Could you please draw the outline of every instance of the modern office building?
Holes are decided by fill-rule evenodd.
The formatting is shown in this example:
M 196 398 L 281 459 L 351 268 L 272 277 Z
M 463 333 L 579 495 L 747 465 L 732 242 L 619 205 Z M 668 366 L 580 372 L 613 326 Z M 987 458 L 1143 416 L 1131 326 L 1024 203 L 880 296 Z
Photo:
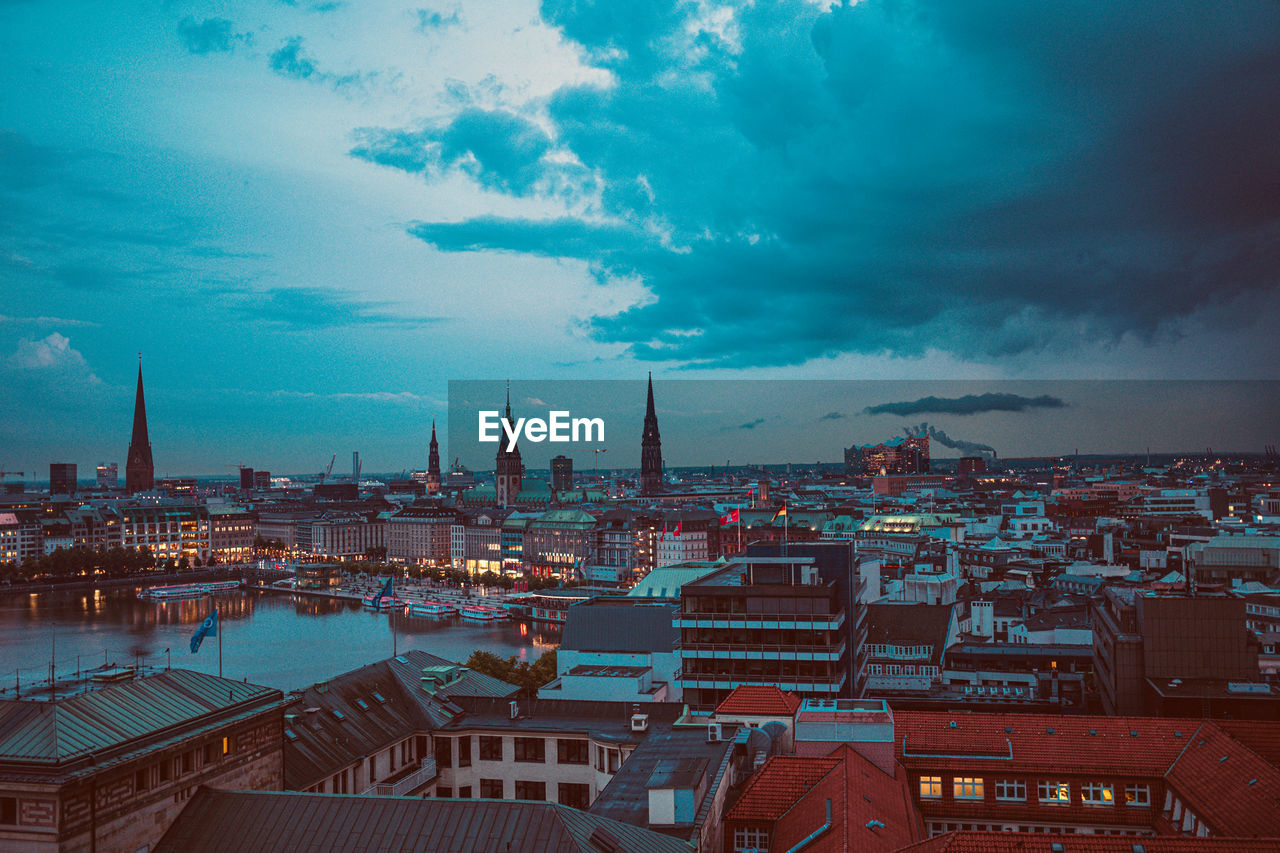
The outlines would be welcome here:
M 77 491 L 77 465 L 73 463 L 51 463 L 49 467 L 50 495 L 74 496 Z
M 742 684 L 776 685 L 803 698 L 835 698 L 845 687 L 853 652 L 845 636 L 846 610 L 835 581 L 823 581 L 813 557 L 783 556 L 779 557 L 750 557 L 726 564 L 724 568 L 683 585 L 680 593 L 681 607 L 676 623 L 680 630 L 682 666 L 681 684 L 685 702 L 696 708 L 711 709 Z

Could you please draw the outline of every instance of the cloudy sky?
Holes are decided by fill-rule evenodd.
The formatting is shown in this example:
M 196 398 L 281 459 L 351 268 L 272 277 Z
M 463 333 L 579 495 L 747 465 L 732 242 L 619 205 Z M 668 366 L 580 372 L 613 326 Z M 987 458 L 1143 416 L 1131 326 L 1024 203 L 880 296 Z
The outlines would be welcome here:
M 0 466 L 45 472 L 49 461 L 124 461 L 138 350 L 143 352 L 157 473 L 229 472 L 235 464 L 312 472 L 358 448 L 373 472 L 424 465 L 426 424 L 446 414 L 447 380 L 491 378 L 696 378 L 1276 378 L 1280 306 L 1280 3 L 1041 3 L 1001 0 L 871 0 L 836 6 L 803 2 L 418 2 L 244 0 L 220 3 L 0 0 Z

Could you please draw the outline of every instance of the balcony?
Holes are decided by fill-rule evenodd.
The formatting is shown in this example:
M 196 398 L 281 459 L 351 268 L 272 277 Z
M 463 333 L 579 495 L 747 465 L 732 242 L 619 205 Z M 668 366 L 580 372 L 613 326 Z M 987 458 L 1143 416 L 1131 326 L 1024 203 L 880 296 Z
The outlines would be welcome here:
M 808 645 L 800 644 L 705 643 L 681 641 L 677 650 L 683 658 L 695 659 L 763 660 L 808 661 L 840 661 L 845 654 L 846 642 L 842 640 L 837 644 Z
M 362 792 L 362 796 L 406 796 L 429 784 L 438 774 L 435 760 L 432 756 L 422 759 L 420 767 L 410 765 L 388 779 L 370 786 Z

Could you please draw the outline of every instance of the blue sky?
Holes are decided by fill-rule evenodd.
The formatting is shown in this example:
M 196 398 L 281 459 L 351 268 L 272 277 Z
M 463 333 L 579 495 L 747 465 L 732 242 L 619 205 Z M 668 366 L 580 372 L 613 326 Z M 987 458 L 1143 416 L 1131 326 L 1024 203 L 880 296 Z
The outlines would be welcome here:
M 143 351 L 157 473 L 217 472 L 238 464 L 306 472 L 360 448 L 370 471 L 423 466 L 429 418 L 445 416 L 448 379 L 676 377 L 781 378 L 1276 378 L 1280 213 L 1280 8 L 1274 2 L 1029 4 L 1007 0 L 869 0 L 841 7 L 810 3 L 420 2 L 6 2 L 0 17 L 0 466 L 47 471 L 48 461 L 122 461 L 127 444 L 136 353 Z

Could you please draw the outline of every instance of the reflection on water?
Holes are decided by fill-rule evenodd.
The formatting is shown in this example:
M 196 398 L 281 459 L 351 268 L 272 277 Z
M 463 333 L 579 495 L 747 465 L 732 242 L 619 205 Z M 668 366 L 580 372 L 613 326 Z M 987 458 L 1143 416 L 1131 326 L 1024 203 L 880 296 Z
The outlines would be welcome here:
M 87 591 L 68 591 L 0 596 L 0 698 L 10 698 L 15 681 L 47 680 L 51 654 L 56 644 L 56 670 L 60 677 L 103 664 L 183 667 L 217 674 L 220 640 L 224 676 L 285 689 L 297 689 L 391 655 L 393 650 L 422 649 L 450 660 L 464 661 L 476 648 L 529 661 L 559 644 L 560 626 L 518 622 L 472 623 L 455 617 L 437 618 L 368 611 L 359 602 L 249 590 L 176 601 L 159 602 L 137 598 L 140 587 Z M 197 655 L 189 652 L 190 635 L 216 605 L 221 637 L 207 639 Z

